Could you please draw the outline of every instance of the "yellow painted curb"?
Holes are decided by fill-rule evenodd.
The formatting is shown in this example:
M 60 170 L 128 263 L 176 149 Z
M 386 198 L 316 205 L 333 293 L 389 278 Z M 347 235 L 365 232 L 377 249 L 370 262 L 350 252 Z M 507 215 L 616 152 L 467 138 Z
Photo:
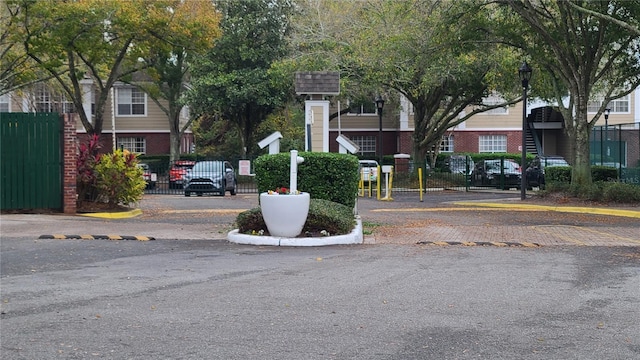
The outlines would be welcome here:
M 546 205 L 519 204 L 513 203 L 499 203 L 477 202 L 453 202 L 454 205 L 469 206 L 495 208 L 503 208 L 513 210 L 551 211 L 571 213 L 581 213 L 603 215 L 626 217 L 635 218 L 640 218 L 640 211 L 630 210 L 583 207 L 548 206 Z
M 91 213 L 83 213 L 77 215 L 88 217 L 92 217 L 110 219 L 119 219 L 130 218 L 138 216 L 142 214 L 142 210 L 138 209 L 134 209 L 134 210 L 122 212 L 113 212 Z

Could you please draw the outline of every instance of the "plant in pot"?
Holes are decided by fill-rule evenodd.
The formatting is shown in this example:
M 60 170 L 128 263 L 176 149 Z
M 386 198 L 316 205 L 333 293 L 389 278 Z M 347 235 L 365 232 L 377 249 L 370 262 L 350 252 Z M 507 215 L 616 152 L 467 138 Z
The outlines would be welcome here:
M 264 221 L 271 236 L 282 237 L 296 237 L 301 233 L 307 218 L 309 209 L 310 199 L 309 193 L 301 192 L 282 187 L 260 194 L 260 205 Z

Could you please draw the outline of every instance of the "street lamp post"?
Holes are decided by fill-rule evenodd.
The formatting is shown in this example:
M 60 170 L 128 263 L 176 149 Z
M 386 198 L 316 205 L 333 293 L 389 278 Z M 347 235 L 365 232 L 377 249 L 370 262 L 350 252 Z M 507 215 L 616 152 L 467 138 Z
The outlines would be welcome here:
M 531 67 L 530 67 L 525 60 L 520 67 L 518 71 L 520 80 L 521 80 L 523 91 L 523 107 L 522 130 L 521 160 L 521 183 L 520 187 L 521 193 L 521 200 L 526 200 L 526 138 L 527 124 L 526 120 L 527 112 L 527 92 L 532 73 Z
M 379 165 L 382 166 L 383 164 L 383 148 L 382 117 L 382 113 L 384 105 L 384 99 L 379 95 L 378 95 L 375 100 L 376 105 L 379 118 L 379 128 L 378 141 L 379 161 Z

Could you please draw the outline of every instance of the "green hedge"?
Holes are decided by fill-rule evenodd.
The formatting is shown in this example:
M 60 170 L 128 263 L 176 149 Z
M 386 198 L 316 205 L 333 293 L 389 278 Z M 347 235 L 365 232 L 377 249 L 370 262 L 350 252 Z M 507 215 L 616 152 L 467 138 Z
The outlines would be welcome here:
M 304 158 L 304 162 L 298 164 L 297 177 L 297 190 L 309 193 L 311 198 L 329 200 L 353 208 L 356 200 L 359 179 L 358 168 L 358 159 L 355 155 L 332 153 L 308 152 L 301 152 L 297 155 Z M 254 167 L 257 188 L 260 193 L 280 187 L 290 188 L 290 153 L 285 153 L 261 155 L 254 162 Z

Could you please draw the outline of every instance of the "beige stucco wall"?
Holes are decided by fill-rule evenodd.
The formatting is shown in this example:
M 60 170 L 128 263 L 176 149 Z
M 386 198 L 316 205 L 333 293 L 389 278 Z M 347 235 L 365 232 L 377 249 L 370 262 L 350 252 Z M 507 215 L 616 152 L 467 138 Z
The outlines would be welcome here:
M 314 121 L 311 127 L 311 151 L 318 152 L 322 152 L 323 150 L 324 135 L 323 128 L 323 118 L 324 114 L 322 106 L 311 106 L 311 110 L 313 114 Z

